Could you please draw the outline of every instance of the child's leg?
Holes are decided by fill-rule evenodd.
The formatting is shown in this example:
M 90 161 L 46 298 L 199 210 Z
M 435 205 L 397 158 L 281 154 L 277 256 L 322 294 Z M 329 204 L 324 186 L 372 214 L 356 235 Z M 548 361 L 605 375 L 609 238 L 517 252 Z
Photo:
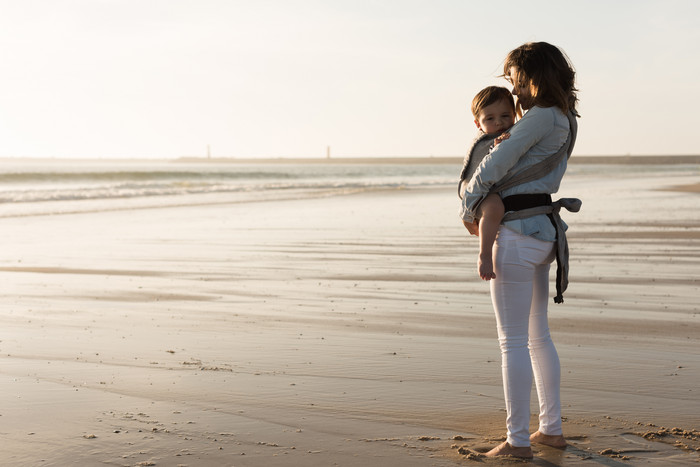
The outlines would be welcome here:
M 503 203 L 499 195 L 495 194 L 490 194 L 484 199 L 479 208 L 480 219 L 479 224 L 480 250 L 478 264 L 478 273 L 483 280 L 490 280 L 496 277 L 493 266 L 492 251 L 498 229 L 505 212 Z

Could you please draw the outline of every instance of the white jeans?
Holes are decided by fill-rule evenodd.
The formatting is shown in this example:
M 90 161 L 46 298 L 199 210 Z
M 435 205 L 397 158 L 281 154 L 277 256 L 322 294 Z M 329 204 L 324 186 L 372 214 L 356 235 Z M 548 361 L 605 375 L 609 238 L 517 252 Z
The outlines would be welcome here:
M 529 446 L 530 393 L 534 374 L 540 407 L 539 431 L 548 435 L 561 435 L 560 366 L 558 355 L 550 336 L 548 325 L 547 310 L 549 298 L 549 267 L 555 256 L 554 243 L 542 241 L 528 236 L 521 235 L 501 226 L 494 245 L 494 264 L 496 279 L 491 281 L 491 295 L 497 321 L 498 335 L 502 356 L 502 372 L 507 413 L 507 441 L 513 446 Z

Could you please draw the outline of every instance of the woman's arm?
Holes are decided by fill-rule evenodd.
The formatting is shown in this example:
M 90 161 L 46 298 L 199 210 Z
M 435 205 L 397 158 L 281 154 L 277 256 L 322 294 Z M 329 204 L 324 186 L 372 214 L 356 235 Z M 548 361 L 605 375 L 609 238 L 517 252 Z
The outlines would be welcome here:
M 533 107 L 511 129 L 509 138 L 499 143 L 482 161 L 467 186 L 462 202 L 460 214 L 463 220 L 470 223 L 474 222 L 476 210 L 481 202 L 486 196 L 493 185 L 505 177 L 508 172 L 513 168 L 525 153 L 553 130 L 555 121 L 552 110 L 537 107 Z

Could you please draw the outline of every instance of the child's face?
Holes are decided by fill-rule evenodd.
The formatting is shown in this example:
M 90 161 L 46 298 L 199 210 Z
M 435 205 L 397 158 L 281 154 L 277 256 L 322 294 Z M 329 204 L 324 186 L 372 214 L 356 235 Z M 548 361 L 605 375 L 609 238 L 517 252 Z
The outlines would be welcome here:
M 515 115 L 509 102 L 502 98 L 501 100 L 484 107 L 479 114 L 475 122 L 476 125 L 479 129 L 488 134 L 500 134 L 512 126 L 515 120 Z

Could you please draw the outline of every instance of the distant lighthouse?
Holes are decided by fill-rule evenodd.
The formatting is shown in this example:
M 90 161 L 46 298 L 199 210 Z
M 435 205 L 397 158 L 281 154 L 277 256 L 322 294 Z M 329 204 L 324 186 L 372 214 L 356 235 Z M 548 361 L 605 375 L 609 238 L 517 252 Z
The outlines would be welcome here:
M 331 151 L 330 146 L 327 146 L 326 157 L 328 159 L 332 158 L 331 157 Z

